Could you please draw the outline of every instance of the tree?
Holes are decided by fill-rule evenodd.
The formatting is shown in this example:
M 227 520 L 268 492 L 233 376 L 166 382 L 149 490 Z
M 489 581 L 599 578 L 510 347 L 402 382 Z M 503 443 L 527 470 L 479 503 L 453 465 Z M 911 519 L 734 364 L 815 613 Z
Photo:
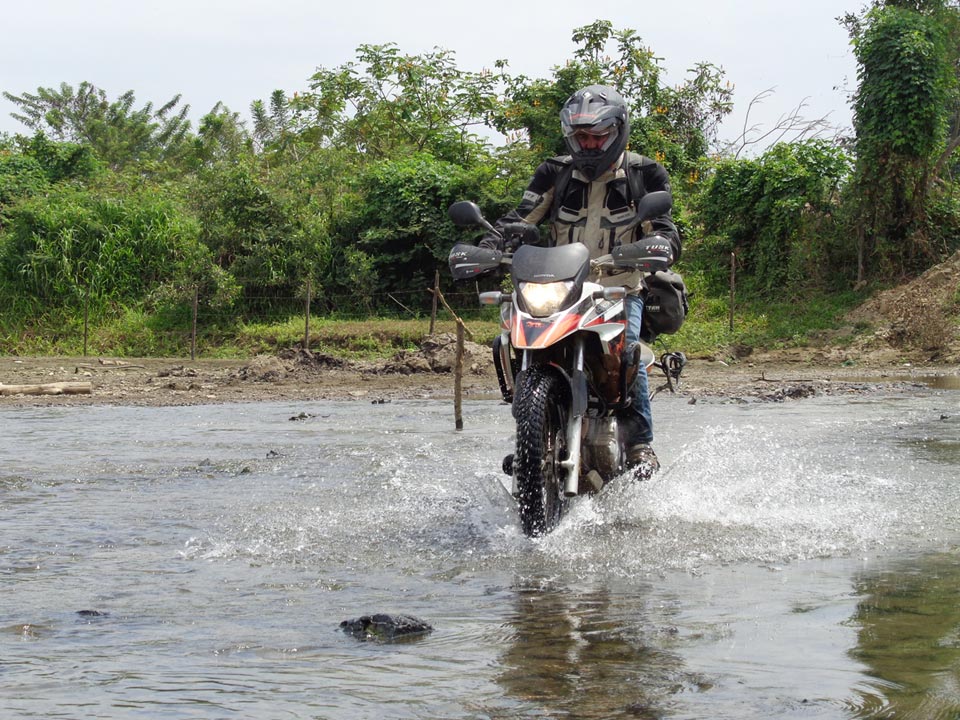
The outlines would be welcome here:
M 303 176 L 314 177 L 313 158 L 294 166 L 282 166 L 268 174 L 252 158 L 241 162 L 217 165 L 199 172 L 190 194 L 202 228 L 201 239 L 209 248 L 217 265 L 232 276 L 242 288 L 247 310 L 258 310 L 289 302 L 300 295 L 309 277 L 315 300 L 333 308 L 335 295 L 352 295 L 360 304 L 371 290 L 376 277 L 370 270 L 370 262 L 352 236 L 338 243 L 329 230 L 331 215 L 327 193 L 308 187 Z M 316 164 L 326 166 L 322 158 L 316 158 Z
M 868 262 L 877 273 L 888 276 L 919 270 L 937 259 L 939 253 L 931 242 L 928 230 L 929 195 L 949 159 L 960 143 L 958 136 L 958 69 L 960 22 L 956 5 L 939 0 L 915 0 L 911 2 L 877 2 L 860 17 L 847 16 L 844 20 L 851 34 L 858 63 L 858 88 L 854 98 L 857 164 L 855 186 L 858 199 L 858 275 L 861 281 L 866 278 Z
M 292 162 L 299 162 L 301 155 L 298 146 L 298 137 L 295 124 L 296 114 L 283 90 L 278 89 L 271 94 L 269 102 L 269 112 L 261 99 L 254 101 L 250 107 L 253 123 L 253 137 L 261 153 L 269 152 L 282 159 L 284 154 L 289 154 Z
M 321 69 L 311 79 L 311 92 L 297 98 L 295 104 L 302 122 L 311 122 L 326 129 L 324 135 L 332 142 L 352 148 L 375 161 L 383 157 L 398 157 L 406 153 L 429 152 L 437 158 L 462 163 L 474 162 L 478 153 L 485 153 L 486 142 L 473 131 L 481 126 L 495 109 L 498 75 L 485 71 L 477 73 L 458 69 L 453 51 L 439 49 L 420 55 L 404 55 L 394 44 L 368 45 L 358 47 L 357 60 L 331 70 Z
M 69 143 L 56 143 L 49 140 L 40 132 L 30 139 L 20 136 L 6 148 L 0 148 L 0 207 L 17 199 L 47 191 L 51 185 L 64 180 L 87 179 L 96 173 L 97 165 L 88 147 Z
M 216 264 L 232 273 L 247 289 L 274 287 L 289 288 L 297 281 L 290 265 L 295 264 L 297 255 L 292 243 L 297 232 L 295 215 L 283 196 L 264 183 L 251 163 L 224 166 L 218 165 L 201 173 L 198 179 L 195 205 L 203 228 L 201 239 L 211 249 Z
M 41 131 L 29 139 L 19 137 L 17 144 L 21 147 L 23 155 L 35 159 L 41 166 L 49 182 L 54 183 L 66 180 L 84 180 L 93 177 L 97 172 L 99 167 L 89 147 L 70 142 L 52 142 Z
M 150 102 L 136 110 L 133 90 L 125 92 L 116 100 L 111 102 L 104 91 L 87 82 L 82 82 L 76 90 L 69 84 L 63 82 L 58 89 L 40 87 L 36 92 L 19 95 L 3 92 L 4 97 L 18 106 L 21 110 L 10 115 L 35 132 L 42 132 L 55 141 L 67 141 L 91 146 L 98 158 L 115 168 L 149 159 L 166 159 L 180 154 L 190 128 L 187 118 L 189 104 L 175 110 L 180 101 L 179 94 L 156 110 Z
M 530 80 L 522 76 L 509 80 L 504 109 L 493 120 L 495 128 L 506 134 L 520 132 L 543 157 L 566 152 L 559 130 L 558 115 L 566 99 L 580 87 L 595 83 L 613 86 L 629 101 L 631 113 L 631 147 L 663 162 L 671 173 L 681 179 L 695 179 L 702 168 L 709 147 L 715 140 L 719 123 L 732 109 L 732 85 L 723 82 L 723 72 L 709 63 L 699 63 L 689 70 L 685 81 L 673 87 L 663 83 L 660 61 L 633 29 L 616 30 L 610 21 L 598 20 L 573 31 L 572 39 L 577 45 L 573 60 L 553 68 L 553 80 Z
M 252 153 L 252 141 L 237 113 L 231 111 L 221 103 L 217 103 L 211 111 L 201 118 L 196 136 L 192 136 L 188 151 L 184 151 L 187 158 L 187 164 L 195 169 L 212 166 L 219 162 L 235 162 Z

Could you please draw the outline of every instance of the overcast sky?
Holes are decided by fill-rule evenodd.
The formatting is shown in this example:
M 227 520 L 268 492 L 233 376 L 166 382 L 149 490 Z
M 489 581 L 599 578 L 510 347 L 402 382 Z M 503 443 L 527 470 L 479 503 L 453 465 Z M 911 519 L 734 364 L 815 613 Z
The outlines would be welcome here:
M 138 107 L 150 101 L 157 107 L 179 93 L 190 108 L 194 122 L 220 100 L 247 119 L 249 104 L 280 88 L 290 93 L 308 88 L 308 80 L 318 67 L 332 68 L 354 59 L 357 45 L 393 42 L 405 53 L 418 54 L 439 47 L 455 51 L 459 68 L 477 71 L 504 57 L 513 73 L 549 78 L 551 68 L 573 57 L 572 29 L 600 19 L 610 20 L 617 29 L 633 28 L 661 60 L 671 82 L 679 81 L 694 63 L 705 60 L 721 67 L 734 87 L 736 110 L 721 133 L 729 139 L 739 134 L 750 99 L 768 88 L 776 90 L 749 118 L 768 127 L 804 101 L 806 118 L 828 116 L 835 125 L 850 126 L 849 91 L 855 88 L 856 67 L 846 33 L 835 18 L 861 9 L 864 0 L 808 0 L 802 3 L 779 0 L 596 0 L 590 3 L 567 0 L 488 0 L 471 4 L 447 0 L 339 0 L 151 0 L 27 0 L 3 4 L 0 49 L 0 89 L 15 94 L 87 81 L 105 90 L 112 99 L 127 90 L 134 89 Z M 0 132 L 27 132 L 10 114 L 17 107 L 0 97 Z

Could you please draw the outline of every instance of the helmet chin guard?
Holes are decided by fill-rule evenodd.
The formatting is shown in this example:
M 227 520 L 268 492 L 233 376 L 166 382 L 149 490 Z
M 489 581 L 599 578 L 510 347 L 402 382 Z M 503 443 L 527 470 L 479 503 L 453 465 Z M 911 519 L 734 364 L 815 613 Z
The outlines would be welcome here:
M 630 129 L 627 104 L 621 95 L 610 86 L 592 85 L 578 91 L 569 97 L 560 113 L 561 124 L 566 144 L 572 158 L 573 166 L 591 181 L 607 171 L 618 159 L 627 147 Z M 603 135 L 607 138 L 599 148 L 584 148 L 577 139 L 578 132 L 598 136 Z

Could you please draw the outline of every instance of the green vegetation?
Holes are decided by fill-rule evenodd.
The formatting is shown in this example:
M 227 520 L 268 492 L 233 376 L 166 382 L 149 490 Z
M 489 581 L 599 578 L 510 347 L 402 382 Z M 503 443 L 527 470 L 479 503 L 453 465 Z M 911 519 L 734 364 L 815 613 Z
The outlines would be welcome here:
M 77 354 L 83 351 L 114 355 L 183 355 L 189 352 L 195 311 L 198 352 L 205 356 L 241 356 L 302 343 L 309 299 L 311 348 L 349 356 L 383 355 L 418 344 L 427 331 L 435 275 L 448 302 L 467 317 L 478 342 L 489 342 L 497 331 L 496 317 L 476 307 L 475 287 L 454 287 L 445 263 L 451 245 L 477 237 L 450 224 L 445 208 L 456 199 L 474 199 L 492 219 L 516 204 L 536 163 L 563 150 L 557 121 L 560 106 L 573 89 L 596 81 L 616 86 L 632 103 L 631 147 L 664 163 L 674 180 L 675 216 L 685 238 L 681 270 L 692 291 L 692 315 L 680 333 L 662 342 L 698 355 L 735 347 L 794 347 L 817 341 L 870 293 L 914 276 L 960 249 L 960 193 L 955 176 L 960 135 L 960 8 L 951 0 L 884 1 L 844 18 L 860 66 L 853 138 L 780 143 L 751 158 L 717 150 L 716 127 L 732 107 L 733 89 L 721 70 L 704 60 L 678 84 L 664 84 L 661 62 L 636 32 L 601 20 L 573 30 L 574 56 L 559 60 L 548 79 L 512 75 L 507 60 L 496 60 L 488 70 L 463 71 L 448 50 L 409 56 L 393 45 L 362 45 L 352 62 L 319 70 L 292 96 L 279 91 L 251 104 L 252 128 L 219 103 L 192 128 L 178 96 L 159 106 L 138 105 L 132 90 L 113 100 L 91 83 L 5 95 L 29 134 L 0 137 L 0 354 Z M 728 302 L 733 257 L 737 292 L 733 331 Z M 492 130 L 505 134 L 508 142 L 496 146 L 488 138 Z M 439 330 L 453 328 L 441 309 Z

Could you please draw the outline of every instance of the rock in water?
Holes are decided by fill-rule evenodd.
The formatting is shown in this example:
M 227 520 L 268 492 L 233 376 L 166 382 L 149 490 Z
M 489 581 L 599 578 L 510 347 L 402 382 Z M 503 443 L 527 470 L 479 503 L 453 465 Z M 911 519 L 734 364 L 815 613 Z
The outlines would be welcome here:
M 392 642 L 420 637 L 432 632 L 433 628 L 430 624 L 418 618 L 407 615 L 374 614 L 365 616 L 352 620 L 346 620 L 340 623 L 340 628 L 345 632 L 361 640 L 372 640 L 382 642 Z

